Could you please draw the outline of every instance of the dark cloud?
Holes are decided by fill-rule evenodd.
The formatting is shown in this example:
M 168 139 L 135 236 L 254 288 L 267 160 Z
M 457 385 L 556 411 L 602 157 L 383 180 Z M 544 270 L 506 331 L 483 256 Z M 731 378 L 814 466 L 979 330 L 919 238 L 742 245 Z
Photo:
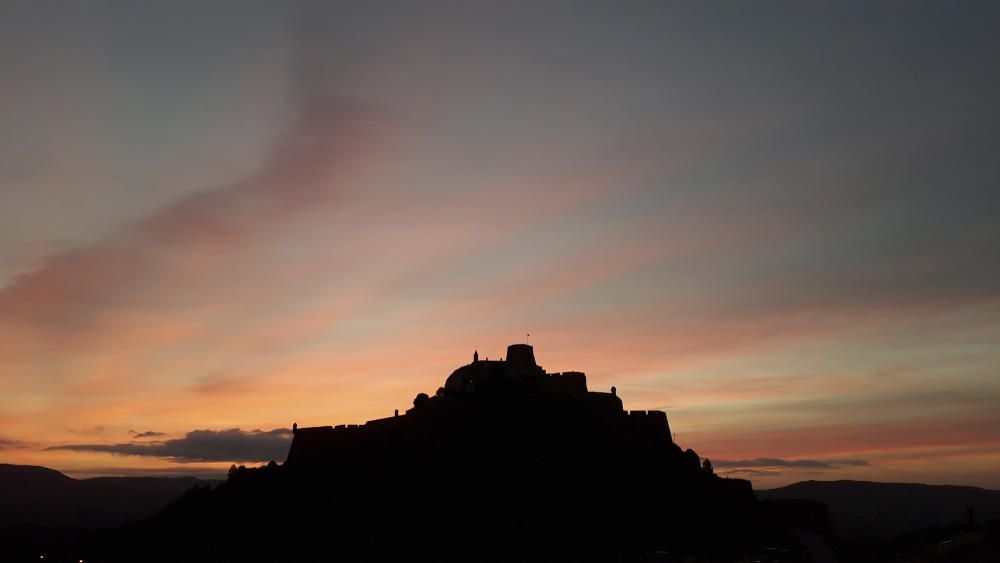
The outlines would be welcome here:
M 75 444 L 50 447 L 49 450 L 87 451 L 111 453 L 116 455 L 157 457 L 166 458 L 179 462 L 211 462 L 215 461 L 238 462 L 262 462 L 272 460 L 281 460 L 286 457 L 292 436 L 290 429 L 282 428 L 266 431 L 259 430 L 243 431 L 237 428 L 222 431 L 204 430 L 197 430 L 187 433 L 184 438 L 153 442 L 116 444 Z
M 152 438 L 164 437 L 168 435 L 165 433 L 153 431 L 138 432 L 134 430 L 130 429 L 128 433 L 132 434 L 133 439 Z
M 724 476 L 734 476 L 741 475 L 749 477 L 774 476 L 780 475 L 780 472 L 771 470 L 743 469 L 734 469 L 729 471 L 719 472 Z
M 713 465 L 717 467 L 746 469 L 749 473 L 749 468 L 793 468 L 826 469 L 849 466 L 866 466 L 870 464 L 865 460 L 854 459 L 820 460 L 803 459 L 789 460 L 778 458 L 756 458 L 747 460 L 714 460 Z
M 35 444 L 18 440 L 8 439 L 0 437 L 0 451 L 5 450 L 24 449 L 29 448 L 35 445 Z

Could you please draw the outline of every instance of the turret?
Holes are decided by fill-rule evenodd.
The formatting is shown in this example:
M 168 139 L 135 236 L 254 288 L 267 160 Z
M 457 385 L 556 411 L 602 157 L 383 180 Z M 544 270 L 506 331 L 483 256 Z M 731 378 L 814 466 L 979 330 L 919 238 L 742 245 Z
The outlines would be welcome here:
M 506 360 L 507 364 L 515 368 L 538 368 L 533 352 L 533 348 L 527 344 L 513 344 L 508 346 L 507 351 Z

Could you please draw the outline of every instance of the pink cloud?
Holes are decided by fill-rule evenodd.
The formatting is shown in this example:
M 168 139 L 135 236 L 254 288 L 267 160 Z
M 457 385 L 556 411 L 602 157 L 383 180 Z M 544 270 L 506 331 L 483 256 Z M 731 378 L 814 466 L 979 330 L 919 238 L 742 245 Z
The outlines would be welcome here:
M 336 100 L 304 108 L 294 129 L 282 139 L 272 157 L 252 179 L 195 193 L 166 207 L 91 246 L 56 254 L 37 270 L 21 275 L 0 292 L 0 332 L 6 345 L 0 344 L 0 359 L 42 348 L 61 347 L 78 350 L 92 347 L 104 337 L 130 335 L 139 327 L 155 331 L 148 339 L 156 345 L 165 336 L 155 323 L 170 320 L 170 305 L 213 305 L 189 300 L 191 286 L 225 277 L 234 257 L 252 240 L 262 238 L 319 206 L 328 206 L 346 184 L 367 169 L 389 127 L 378 111 L 358 101 Z M 141 318 L 153 314 L 157 319 Z

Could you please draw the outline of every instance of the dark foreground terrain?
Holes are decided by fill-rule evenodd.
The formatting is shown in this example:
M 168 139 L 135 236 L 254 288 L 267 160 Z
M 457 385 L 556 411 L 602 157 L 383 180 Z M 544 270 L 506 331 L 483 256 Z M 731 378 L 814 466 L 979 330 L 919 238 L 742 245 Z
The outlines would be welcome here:
M 842 560 L 866 562 L 896 561 L 989 562 L 1000 561 L 1000 492 L 976 487 L 851 481 L 806 481 L 776 489 L 756 491 L 758 498 L 774 500 L 808 499 L 828 505 L 830 519 L 838 541 L 839 554 Z
M 279 468 L 234 471 L 233 480 L 210 494 L 208 482 L 191 479 L 155 478 L 110 478 L 74 480 L 52 470 L 36 467 L 0 465 L 0 561 L 37 561 L 43 553 L 49 561 L 78 561 L 81 557 L 99 555 L 92 547 L 117 541 L 121 534 L 156 534 L 156 528 L 183 516 L 185 510 L 196 511 L 199 504 L 226 504 L 233 497 L 250 495 L 258 480 L 273 481 Z M 785 503 L 777 507 L 760 504 L 757 509 L 808 544 L 812 536 L 807 527 L 787 525 L 788 516 L 796 513 L 788 508 L 803 500 L 828 505 L 833 536 L 821 539 L 838 561 L 879 562 L 899 561 L 978 562 L 1000 561 L 998 522 L 1000 515 L 1000 492 L 970 487 L 839 481 L 830 482 L 808 481 L 776 489 L 755 491 L 757 498 Z M 758 541 L 758 549 L 705 558 L 718 561 L 747 560 L 773 561 L 822 559 L 821 553 L 806 555 Z M 122 532 L 112 531 L 122 523 L 148 518 L 185 492 L 187 497 L 171 506 L 167 513 L 140 524 L 132 524 Z M 644 552 L 639 560 L 671 560 L 680 549 Z M 209 523 L 210 538 L 198 542 L 212 541 L 220 527 Z M 66 492 L 76 486 L 89 491 L 85 494 Z M 173 522 L 167 525 L 183 529 L 183 523 Z M 489 558 L 473 554 L 471 560 Z M 250 560 L 264 560 L 261 553 Z M 220 497 L 208 502 L 213 493 Z M 189 541 L 179 536 L 174 541 Z M 478 554 L 478 545 L 470 553 Z
M 156 477 L 105 477 L 86 479 L 73 479 L 57 471 L 43 467 L 0 464 L 0 561 L 24 559 L 33 554 L 33 560 L 46 551 L 71 551 L 85 534 L 98 530 L 111 529 L 150 517 L 196 486 L 207 487 L 213 482 L 189 477 L 170 478 Z

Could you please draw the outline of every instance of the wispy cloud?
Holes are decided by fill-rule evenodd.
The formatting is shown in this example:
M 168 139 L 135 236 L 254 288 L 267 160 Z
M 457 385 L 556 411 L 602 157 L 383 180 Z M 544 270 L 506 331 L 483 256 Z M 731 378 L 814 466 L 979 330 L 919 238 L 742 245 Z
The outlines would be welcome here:
M 217 374 L 210 374 L 199 378 L 192 387 L 193 391 L 199 394 L 206 395 L 230 395 L 238 393 L 243 394 L 257 390 L 253 381 L 246 378 L 242 378 Z
M 858 459 L 842 459 L 826 460 L 804 459 L 760 458 L 741 460 L 716 460 L 712 462 L 715 467 L 730 468 L 798 468 L 821 469 L 830 469 L 847 466 L 869 466 L 869 461 Z
M 29 442 L 4 438 L 0 437 L 0 450 L 4 450 L 27 449 L 35 446 L 36 444 Z
M 696 444 L 699 451 L 718 452 L 719 459 L 752 459 L 753 453 L 768 451 L 777 459 L 840 459 L 836 452 L 847 452 L 867 458 L 878 453 L 912 450 L 922 448 L 945 449 L 975 445 L 980 447 L 1000 445 L 1000 440 L 995 429 L 1000 420 L 996 415 L 980 415 L 942 419 L 900 420 L 869 424 L 859 423 L 770 430 L 760 429 L 740 430 L 734 427 L 710 432 L 687 433 L 685 442 Z
M 93 246 L 67 251 L 52 257 L 39 269 L 20 276 L 0 292 L 0 311 L 7 324 L 16 323 L 62 332 L 86 327 L 109 310 L 135 302 L 135 297 L 191 272 L 191 268 L 211 268 L 217 252 L 228 252 L 265 232 L 294 219 L 296 214 L 327 204 L 343 187 L 342 178 L 359 165 L 362 155 L 376 143 L 379 119 L 376 109 L 359 100 L 336 98 L 312 101 L 312 105 L 302 108 L 298 124 L 282 139 L 270 160 L 256 176 L 244 181 L 194 193 L 163 208 Z
M 155 438 L 168 436 L 166 433 L 153 431 L 138 432 L 134 430 L 130 429 L 129 432 L 134 439 Z
M 725 471 L 720 471 L 720 474 L 727 476 L 743 476 L 747 478 L 764 477 L 774 477 L 782 475 L 781 471 L 770 470 L 748 469 L 739 468 L 741 469 L 733 469 Z
M 68 433 L 80 436 L 94 436 L 102 434 L 105 432 L 105 427 L 99 425 L 94 427 L 78 429 L 70 428 L 65 428 Z

